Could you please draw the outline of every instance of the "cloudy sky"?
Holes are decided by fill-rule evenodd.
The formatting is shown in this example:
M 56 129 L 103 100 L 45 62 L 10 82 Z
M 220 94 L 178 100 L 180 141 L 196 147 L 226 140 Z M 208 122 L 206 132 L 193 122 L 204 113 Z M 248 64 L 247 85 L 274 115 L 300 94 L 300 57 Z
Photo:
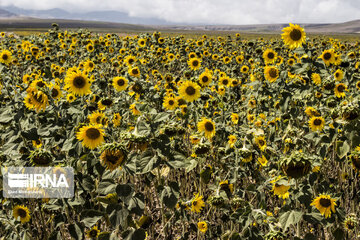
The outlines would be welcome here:
M 0 0 L 0 6 L 14 5 L 18 7 L 30 9 L 39 9 L 43 10 L 51 8 L 61 8 L 71 12 L 82 12 L 98 10 L 117 10 L 127 12 L 130 16 L 143 17 L 154 17 L 173 22 L 192 23 L 221 24 L 249 24 L 272 23 L 286 23 L 290 22 L 303 23 L 334 23 L 360 19 L 360 0 L 148 0 L 49 0 Z

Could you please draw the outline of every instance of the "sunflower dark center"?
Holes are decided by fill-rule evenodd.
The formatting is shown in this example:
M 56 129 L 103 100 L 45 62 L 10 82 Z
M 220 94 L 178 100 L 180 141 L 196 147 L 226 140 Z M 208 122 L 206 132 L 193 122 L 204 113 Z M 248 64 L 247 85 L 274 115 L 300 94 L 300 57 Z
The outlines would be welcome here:
M 195 59 L 192 63 L 193 66 L 195 67 L 199 65 L 199 62 L 196 60 Z
M 102 101 L 102 104 L 106 106 L 110 106 L 113 102 L 111 99 L 106 99 Z
M 17 212 L 20 217 L 21 218 L 25 218 L 27 214 L 27 212 L 23 209 L 18 209 L 18 211 Z
M 335 77 L 337 78 L 341 75 L 338 73 L 339 72 L 335 73 Z
M 125 82 L 123 79 L 119 79 L 117 82 L 117 85 L 122 86 L 126 83 Z
M 208 82 L 209 78 L 207 76 L 203 76 L 202 81 L 203 82 L 205 83 Z
M 275 68 L 271 68 L 269 71 L 269 74 L 271 78 L 276 78 L 277 76 L 277 70 Z
M 320 200 L 320 204 L 321 206 L 326 208 L 331 206 L 331 200 L 330 199 L 322 198 Z
M 100 131 L 98 129 L 94 128 L 89 128 L 86 132 L 86 137 L 92 140 L 98 139 L 100 136 Z
M 265 141 L 263 140 L 259 140 L 258 142 L 260 146 L 263 146 L 265 143 Z
M 323 56 L 325 60 L 327 60 L 331 59 L 332 55 L 331 53 L 327 52 L 323 55 Z
M 197 201 L 193 201 L 192 204 L 193 206 L 197 206 L 198 201 L 197 203 Z
M 188 86 L 185 91 L 187 95 L 191 95 L 190 96 L 195 94 L 196 93 L 196 89 L 192 86 Z
M 89 234 L 92 238 L 97 237 L 98 233 L 96 230 L 91 230 Z
M 3 54 L 2 58 L 4 59 L 2 60 L 7 60 L 9 58 L 7 54 Z
M 98 116 L 95 121 L 97 121 L 95 122 L 99 124 L 101 121 L 102 117 L 100 116 Z
M 359 170 L 360 170 L 360 159 L 356 157 L 355 157 L 352 159 L 352 163 L 355 168 Z
M 58 96 L 59 95 L 59 91 L 56 89 L 52 89 L 51 92 L 51 96 L 54 98 Z
M 270 59 L 273 59 L 275 56 L 273 52 L 269 52 L 267 57 Z
M 128 62 L 129 64 L 133 64 L 134 63 L 134 59 L 129 59 Z
M 293 41 L 297 41 L 301 39 L 302 35 L 302 32 L 301 31 L 297 29 L 293 29 L 290 33 L 290 37 Z
M 111 163 L 112 164 L 116 164 L 119 160 L 119 156 L 117 154 L 111 153 L 107 155 L 106 156 L 106 161 Z
M 345 88 L 344 85 L 339 85 L 337 88 L 338 91 L 340 92 L 344 92 Z
M 322 120 L 317 118 L 318 119 L 315 119 L 313 123 L 315 124 L 313 125 L 320 126 L 322 124 Z
M 35 102 L 36 101 L 40 103 L 42 103 L 43 99 L 43 98 L 42 94 L 36 94 L 38 95 L 34 95 Z
M 73 83 L 74 87 L 79 88 L 79 89 L 84 87 L 86 83 L 85 79 L 83 78 L 85 77 L 80 76 L 76 76 L 73 81 Z
M 88 65 L 91 69 L 94 65 L 91 61 Z
M 214 130 L 214 127 L 212 123 L 210 122 L 206 122 L 205 125 L 205 130 L 210 132 Z
M 223 82 L 224 85 L 227 85 L 228 84 L 228 80 L 226 79 L 224 79 Z
M 168 104 L 170 105 L 174 105 L 175 102 L 173 100 L 169 100 Z
M 132 72 L 135 76 L 136 75 L 140 72 L 137 71 L 139 70 L 135 68 L 135 69 L 132 70 Z

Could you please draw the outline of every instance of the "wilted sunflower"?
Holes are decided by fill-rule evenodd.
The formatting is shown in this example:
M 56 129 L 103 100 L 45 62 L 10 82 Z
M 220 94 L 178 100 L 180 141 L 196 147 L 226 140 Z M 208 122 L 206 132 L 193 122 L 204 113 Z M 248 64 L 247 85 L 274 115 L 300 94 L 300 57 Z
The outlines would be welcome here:
M 202 209 L 205 205 L 205 202 L 201 199 L 203 199 L 203 196 L 200 196 L 198 192 L 191 201 L 191 211 L 198 213 L 200 213 Z
M 346 93 L 345 95 L 345 91 L 347 91 L 347 87 L 344 83 L 340 83 L 336 85 L 334 89 L 334 93 L 336 97 L 340 98 L 345 97 Z
M 275 62 L 277 55 L 277 53 L 271 49 L 267 49 L 263 54 L 263 59 L 264 57 L 265 64 L 270 64 Z
M 331 217 L 331 212 L 335 213 L 335 206 L 337 206 L 338 205 L 334 202 L 337 200 L 330 197 L 332 196 L 328 195 L 321 194 L 313 200 L 311 204 L 311 206 L 315 206 L 320 212 L 321 214 L 325 216 L 325 218 Z
M 199 77 L 199 81 L 202 86 L 206 86 L 210 85 L 210 84 L 212 81 L 212 74 L 208 71 L 206 71 L 202 73 Z
M 343 79 L 344 75 L 343 71 L 340 69 L 338 69 L 334 74 L 334 76 L 336 80 L 337 81 L 341 81 Z
M 118 91 L 122 91 L 126 89 L 128 85 L 128 80 L 126 78 L 122 77 L 114 77 L 112 83 L 113 87 Z
M 319 58 L 321 58 L 327 66 L 334 62 L 335 60 L 335 58 L 334 49 L 327 49 L 329 50 L 324 50 Z
M 197 100 L 200 96 L 200 89 L 201 89 L 199 85 L 191 81 L 184 81 L 179 88 L 179 93 L 182 98 L 187 101 L 190 102 Z
M 190 69 L 195 70 L 199 69 L 201 66 L 201 60 L 195 57 L 196 58 L 192 58 L 188 60 L 188 64 L 190 68 Z
M 290 26 L 283 29 L 282 38 L 285 44 L 286 45 L 291 49 L 297 48 L 301 46 L 306 40 L 306 34 L 303 28 L 302 29 L 299 25 L 295 25 L 291 23 L 290 22 Z
M 81 70 L 75 70 L 77 71 L 70 72 L 66 75 L 65 82 L 65 89 L 71 93 L 75 95 L 79 95 L 81 96 L 86 95 L 91 93 L 91 88 L 90 90 L 91 85 L 86 73 L 79 71 Z
M 25 223 L 29 222 L 31 218 L 29 209 L 23 205 L 16 205 L 13 209 L 13 215 L 15 219 L 20 219 L 21 223 Z
M 100 125 L 93 125 L 89 124 L 91 125 L 83 126 L 76 134 L 76 136 L 78 140 L 82 141 L 82 145 L 91 149 L 93 149 L 97 147 L 103 143 L 104 141 L 104 131 L 101 127 Z
M 279 71 L 276 67 L 272 66 L 266 66 L 264 70 L 265 79 L 266 79 L 270 82 L 272 83 L 276 81 L 279 76 Z
M 97 226 L 92 227 L 90 230 L 89 229 L 86 233 L 86 237 L 90 238 L 91 239 L 96 239 L 98 236 L 100 232 L 100 230 L 98 230 Z
M 356 215 L 357 214 L 350 214 L 344 221 L 344 226 L 347 231 L 353 231 L 358 225 L 358 221 Z
M 6 64 L 7 64 L 11 63 L 12 59 L 12 55 L 11 52 L 7 50 L 4 50 L 0 52 L 0 62 Z
M 322 131 L 323 127 L 324 129 L 325 122 L 324 118 L 320 116 L 321 117 L 313 116 L 309 121 L 309 126 L 312 131 Z
M 200 232 L 205 233 L 207 231 L 208 227 L 206 222 L 204 221 L 200 221 L 202 222 L 198 222 L 197 224 L 199 231 L 202 231 Z
M 215 127 L 215 123 L 210 119 L 204 118 L 203 116 L 202 121 L 198 122 L 197 127 L 199 132 L 203 132 L 204 133 L 206 138 L 210 139 L 214 136 L 216 132 Z
M 311 78 L 314 84 L 317 85 L 321 84 L 321 79 L 320 75 L 316 73 L 312 73 Z
M 48 104 L 48 97 L 45 93 L 41 91 L 35 91 L 37 90 L 33 91 L 32 92 L 30 95 L 31 99 L 31 103 L 37 112 L 42 111 L 40 110 L 45 110 Z
M 107 169 L 111 171 L 115 169 L 123 163 L 125 156 L 123 150 L 119 149 L 106 149 L 101 153 L 100 158 L 101 164 Z

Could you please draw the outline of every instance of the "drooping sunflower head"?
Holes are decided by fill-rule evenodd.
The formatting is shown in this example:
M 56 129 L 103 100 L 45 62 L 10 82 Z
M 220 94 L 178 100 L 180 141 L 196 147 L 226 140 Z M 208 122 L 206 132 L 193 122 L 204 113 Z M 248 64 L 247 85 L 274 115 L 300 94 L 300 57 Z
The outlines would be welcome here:
M 325 216 L 325 218 L 331 217 L 331 212 L 335 213 L 336 199 L 331 198 L 331 196 L 329 195 L 321 194 L 313 200 L 311 204 L 311 206 L 315 206 L 320 212 L 321 214 Z
M 114 170 L 118 167 L 124 163 L 125 157 L 126 156 L 124 151 L 122 148 L 118 147 L 108 147 L 103 150 L 100 156 L 101 164 L 109 170 Z
M 278 71 L 277 67 L 273 66 L 266 66 L 264 70 L 265 79 L 269 81 L 271 83 L 275 82 L 279 76 L 279 69 Z
M 68 73 L 65 78 L 65 89 L 71 93 L 75 95 L 83 96 L 91 93 L 91 88 L 90 90 L 91 85 L 88 76 L 84 73 L 78 70 L 76 70 Z
M 25 223 L 29 222 L 31 218 L 29 209 L 23 205 L 16 205 L 13 209 L 13 214 L 14 218 L 21 221 L 21 223 Z
M 208 227 L 206 222 L 204 221 L 200 221 L 202 222 L 198 222 L 197 224 L 199 231 L 202 231 L 200 232 L 205 233 L 207 231 Z
M 284 173 L 284 174 L 290 178 L 300 178 L 307 175 L 310 171 L 312 168 L 311 169 L 311 164 L 312 162 L 316 162 L 317 159 L 311 156 L 300 151 L 293 151 L 290 156 L 286 156 L 282 157 L 279 163 L 279 165 Z
M 353 150 L 349 156 L 349 159 L 351 162 L 353 168 L 356 172 L 360 173 L 360 150 L 355 150 L 354 152 Z
M 322 130 L 324 127 L 325 123 L 325 119 L 323 117 L 319 116 L 313 116 L 309 121 L 309 126 L 312 131 L 322 131 Z
M 285 27 L 282 31 L 283 31 L 282 36 L 285 46 L 286 45 L 291 49 L 297 48 L 301 46 L 306 40 L 306 34 L 303 28 L 302 29 L 299 25 L 295 25 L 291 23 L 289 24 L 290 26 L 289 27 Z
M 215 124 L 211 119 L 203 118 L 202 117 L 202 122 L 201 120 L 198 124 L 198 131 L 204 133 L 206 138 L 210 139 L 214 136 L 216 132 L 215 128 Z
M 52 163 L 53 159 L 50 153 L 47 151 L 43 149 L 37 149 L 35 150 L 30 152 L 30 154 L 29 158 L 31 163 L 35 166 L 45 167 L 50 165 Z
M 82 141 L 82 145 L 88 148 L 93 149 L 101 145 L 104 141 L 104 131 L 101 127 L 101 125 L 93 125 L 92 124 L 85 126 L 81 127 L 77 133 L 76 134 L 77 139 L 81 141 Z
M 200 97 L 200 89 L 201 89 L 199 85 L 191 81 L 184 81 L 179 88 L 179 93 L 181 97 L 185 100 L 189 102 L 192 102 L 196 100 Z
M 344 224 L 345 229 L 348 231 L 352 231 L 356 228 L 358 224 L 358 220 L 357 219 L 356 214 L 348 214 L 350 215 L 346 217 L 343 224 Z
M 274 184 L 272 186 L 272 192 L 273 190 L 274 194 L 283 199 L 287 199 L 289 196 L 289 192 L 287 191 L 291 188 L 290 187 L 289 181 L 286 180 L 280 175 L 270 182 L 270 183 Z

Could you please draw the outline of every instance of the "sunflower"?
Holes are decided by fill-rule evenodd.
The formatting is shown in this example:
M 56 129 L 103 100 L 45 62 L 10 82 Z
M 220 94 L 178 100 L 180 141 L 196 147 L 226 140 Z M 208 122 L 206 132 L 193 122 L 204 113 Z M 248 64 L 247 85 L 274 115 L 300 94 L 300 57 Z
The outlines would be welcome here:
M 229 86 L 230 82 L 230 81 L 229 77 L 225 75 L 226 76 L 220 77 L 219 82 L 219 86 L 225 86 L 225 87 Z
M 81 141 L 82 141 L 82 145 L 91 149 L 93 149 L 97 147 L 103 143 L 104 141 L 104 131 L 101 127 L 101 125 L 95 125 L 89 124 L 91 125 L 83 126 L 76 134 L 76 138 Z
M 275 193 L 273 194 L 283 199 L 285 199 L 289 197 L 289 193 L 288 190 L 290 189 L 290 185 L 288 185 L 287 181 L 282 180 L 283 177 L 281 176 L 279 176 L 270 182 L 271 183 L 273 184 L 271 192 L 272 191 Z
M 239 115 L 236 113 L 232 113 L 231 116 L 231 120 L 234 124 L 238 124 L 239 119 Z
M 36 91 L 36 90 L 30 94 L 31 98 L 31 103 L 37 112 L 42 111 L 40 110 L 45 110 L 48 104 L 49 104 L 48 99 L 48 97 L 44 92 L 40 91 Z
M 90 43 L 86 45 L 86 48 L 88 52 L 93 52 L 95 49 L 92 43 Z
M 340 98 L 345 97 L 345 91 L 347 91 L 347 87 L 344 83 L 340 83 L 336 85 L 334 89 L 334 93 L 336 97 Z
M 76 100 L 76 96 L 73 94 L 68 94 L 67 97 L 67 101 L 70 103 Z
M 99 236 L 100 230 L 98 230 L 97 226 L 92 227 L 90 230 L 89 229 L 86 233 L 86 237 L 91 239 L 95 239 Z
M 210 139 L 214 136 L 216 132 L 215 127 L 215 123 L 210 119 L 204 118 L 203 116 L 202 121 L 198 122 L 197 127 L 199 132 L 203 132 L 204 133 L 206 138 Z
M 266 142 L 265 136 L 259 136 L 255 137 L 255 143 L 257 144 L 261 151 L 264 151 L 266 148 L 267 147 Z
M 350 214 L 344 221 L 344 226 L 347 231 L 353 231 L 356 227 L 358 225 L 358 221 L 356 215 L 357 214 Z
M 176 98 L 171 96 L 165 96 L 164 99 L 163 103 L 163 107 L 169 110 L 171 110 L 175 109 L 178 105 Z
M 91 87 L 91 85 L 87 75 L 79 70 L 75 70 L 75 71 L 68 72 L 65 79 L 65 89 L 71 93 L 75 95 L 79 95 L 81 96 L 86 95 L 91 93 L 90 85 Z
M 202 209 L 205 205 L 205 202 L 201 199 L 203 199 L 203 196 L 200 196 L 199 193 L 194 196 L 194 197 L 191 201 L 191 211 L 198 213 L 200 213 Z
M 234 188 L 233 184 L 229 184 L 228 180 L 223 180 L 225 181 L 221 181 L 219 184 L 221 190 L 225 190 L 224 191 L 232 194 L 234 192 Z
M 293 58 L 289 58 L 287 61 L 287 62 L 289 66 L 293 66 L 295 63 L 295 59 Z
M 321 117 L 313 116 L 309 121 L 309 126 L 312 131 L 322 131 L 323 127 L 324 129 L 325 122 L 324 118 L 320 116 Z
M 95 67 L 95 63 L 90 60 L 89 60 L 85 62 L 84 65 L 84 70 L 90 72 L 92 72 L 93 71 Z
M 113 121 L 114 126 L 119 126 L 120 124 L 120 122 L 122 118 L 120 115 L 120 113 L 115 113 L 113 117 L 112 123 Z
M 4 50 L 0 52 L 0 62 L 6 64 L 7 64 L 11 63 L 12 59 L 12 55 L 11 52 L 7 50 Z
M 329 50 L 324 50 L 319 58 L 321 58 L 327 66 L 331 64 L 332 63 L 334 63 L 335 59 L 334 49 L 327 49 Z
M 133 65 L 137 60 L 136 57 L 135 57 L 131 55 L 127 56 L 124 60 L 125 63 L 129 66 Z
M 141 47 L 145 47 L 146 45 L 146 39 L 142 38 L 138 40 L 138 45 Z
M 13 215 L 16 220 L 20 219 L 21 223 L 25 223 L 29 222 L 31 218 L 29 209 L 23 205 L 16 205 L 13 209 Z
M 343 71 L 340 69 L 338 69 L 334 74 L 334 76 L 336 80 L 337 81 L 341 81 L 343 79 L 344 75 Z
M 206 71 L 202 73 L 199 77 L 199 81 L 202 86 L 209 86 L 212 81 L 212 74 L 208 71 Z
M 188 64 L 190 68 L 190 69 L 195 70 L 199 69 L 201 66 L 201 60 L 195 57 L 196 58 L 192 58 L 188 60 Z
M 207 223 L 204 221 L 199 222 L 197 224 L 199 232 L 200 231 L 203 233 L 205 233 L 208 229 Z
M 310 117 L 317 116 L 319 115 L 318 111 L 314 108 L 310 106 L 308 106 L 307 108 L 306 106 L 305 113 Z
M 106 117 L 104 113 L 99 111 L 95 111 L 97 112 L 93 112 L 90 116 L 89 114 L 88 118 L 90 122 L 90 124 L 96 125 L 100 125 L 102 124 L 102 120 Z
M 125 156 L 124 152 L 120 149 L 106 149 L 101 153 L 100 158 L 101 164 L 107 169 L 111 171 L 115 169 L 123 163 Z
M 271 49 L 267 49 L 263 54 L 263 59 L 264 57 L 265 64 L 270 64 L 275 62 L 277 55 L 277 53 Z
M 317 85 L 321 84 L 321 79 L 320 75 L 316 73 L 312 73 L 311 78 L 314 84 Z
M 262 156 L 258 158 L 258 160 L 259 164 L 263 167 L 267 165 L 268 161 L 264 155 L 262 155 Z
M 42 144 L 42 143 L 41 139 L 36 139 L 38 140 L 32 140 L 32 143 L 35 148 L 41 148 Z
M 122 91 L 126 89 L 128 85 L 128 80 L 126 78 L 122 77 L 114 77 L 112 83 L 113 87 L 118 91 Z
M 271 83 L 275 82 L 279 76 L 279 71 L 276 67 L 272 66 L 266 66 L 264 70 L 265 78 L 266 79 Z
M 136 77 L 140 77 L 140 71 L 138 67 L 132 67 L 134 68 L 130 68 L 129 67 L 128 72 L 130 75 L 131 76 Z
M 360 81 L 357 81 L 356 86 L 359 91 L 360 89 Z
M 303 28 L 302 29 L 299 25 L 295 25 L 291 23 L 290 22 L 289 27 L 287 27 L 282 30 L 285 33 L 282 33 L 282 38 L 284 42 L 284 44 L 288 46 L 291 49 L 297 48 L 301 46 L 306 40 L 306 34 Z
M 131 104 L 129 108 L 132 112 L 132 114 L 136 116 L 136 115 L 140 115 L 142 113 L 136 108 L 136 104 Z
M 200 97 L 200 86 L 197 84 L 191 81 L 184 81 L 179 88 L 179 93 L 181 97 L 185 100 L 189 102 L 192 102 L 196 100 Z
M 249 72 L 249 67 L 245 65 L 241 67 L 241 73 L 244 73 L 245 74 Z
M 237 140 L 237 137 L 234 135 L 230 135 L 228 138 L 228 144 L 229 144 L 231 148 L 233 148 Z
M 337 206 L 337 205 L 335 201 L 337 200 L 330 197 L 332 196 L 328 195 L 321 194 L 313 200 L 311 204 L 311 206 L 315 206 L 320 212 L 321 214 L 325 216 L 325 218 L 331 217 L 331 212 L 335 213 L 335 206 Z
M 51 96 L 54 100 L 58 100 L 62 97 L 62 93 L 59 85 L 53 85 L 53 88 L 51 90 Z

